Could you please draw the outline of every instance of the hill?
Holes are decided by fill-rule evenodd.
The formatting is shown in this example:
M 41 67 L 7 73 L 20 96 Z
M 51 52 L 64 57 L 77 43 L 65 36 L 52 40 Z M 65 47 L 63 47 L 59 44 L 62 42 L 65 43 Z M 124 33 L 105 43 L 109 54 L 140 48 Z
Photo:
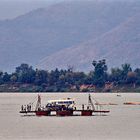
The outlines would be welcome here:
M 129 21 L 132 17 L 132 20 L 136 21 L 135 15 L 137 15 L 140 11 L 140 1 L 116 1 L 114 2 L 109 0 L 107 1 L 98 1 L 91 1 L 63 2 L 59 4 L 53 5 L 49 7 L 35 10 L 31 12 L 11 20 L 0 21 L 0 45 L 1 49 L 0 54 L 0 69 L 6 71 L 11 71 L 18 65 L 22 63 L 28 63 L 34 66 L 38 66 L 41 68 L 45 68 L 50 69 L 56 67 L 62 68 L 63 67 L 67 67 L 67 65 L 74 65 L 79 70 L 90 70 L 89 65 L 93 59 L 97 59 L 102 57 L 113 60 L 110 54 L 114 54 L 111 52 L 116 51 L 114 48 L 117 44 L 116 42 L 120 43 L 118 49 L 122 53 L 121 48 L 130 52 L 131 52 L 131 44 L 138 46 L 139 44 L 139 33 L 134 38 L 135 32 L 139 32 L 139 25 Z M 111 61 L 110 65 L 122 62 L 121 56 L 119 53 L 119 60 L 116 60 L 116 57 L 113 58 L 115 62 Z M 128 35 L 127 37 L 127 41 L 124 40 L 126 39 L 125 34 L 120 37 L 121 31 L 126 31 Z M 139 58 L 139 55 L 132 55 L 132 61 Z M 118 32 L 119 41 L 115 36 L 115 32 Z M 124 52 L 123 57 L 128 58 L 128 53 L 126 56 Z M 130 28 L 129 23 L 134 25 L 134 27 Z M 129 26 L 127 30 L 125 24 Z M 112 39 L 113 35 L 115 37 Z M 80 61 L 80 65 L 78 64 Z
M 138 14 L 130 18 L 125 22 L 114 28 L 110 31 L 102 35 L 98 38 L 94 39 L 94 38 L 87 41 L 76 46 L 70 47 L 72 48 L 65 49 L 52 55 L 48 57 L 42 62 L 43 66 L 49 66 L 52 70 L 56 67 L 66 68 L 69 65 L 73 66 L 74 68 L 79 69 L 83 71 L 92 70 L 92 60 L 97 60 L 106 59 L 109 65 L 109 67 L 117 67 L 121 65 L 121 64 L 128 63 L 132 64 L 133 68 L 140 65 L 140 60 L 139 62 L 140 56 L 139 57 L 140 51 L 140 27 L 139 29 L 140 21 L 140 14 Z

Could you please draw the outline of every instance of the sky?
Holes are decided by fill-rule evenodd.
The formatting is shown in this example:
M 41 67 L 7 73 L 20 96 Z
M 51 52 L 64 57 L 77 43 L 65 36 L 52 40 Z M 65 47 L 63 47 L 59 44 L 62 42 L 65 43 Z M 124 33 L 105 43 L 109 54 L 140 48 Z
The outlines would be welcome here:
M 62 1 L 66 1 L 64 0 L 0 0 L 0 20 L 11 19 L 23 14 L 24 14 L 35 9 L 49 6 L 50 4 L 54 4 Z
M 64 1 L 72 1 L 70 0 L 0 0 L 0 20 L 11 19 L 23 14 L 28 13 L 28 12 L 38 8 L 46 7 L 52 4 L 53 4 Z M 109 1 L 129 1 L 127 0 L 108 0 Z M 129 0 L 130 1 L 137 1 L 135 0 Z M 96 0 L 99 1 L 104 1 L 102 0 Z M 75 0 L 73 0 L 75 1 L 77 0 Z M 88 0 L 84 0 L 86 1 Z M 106 0 L 104 0 L 106 1 L 108 1 Z M 78 0 L 79 1 L 81 0 Z

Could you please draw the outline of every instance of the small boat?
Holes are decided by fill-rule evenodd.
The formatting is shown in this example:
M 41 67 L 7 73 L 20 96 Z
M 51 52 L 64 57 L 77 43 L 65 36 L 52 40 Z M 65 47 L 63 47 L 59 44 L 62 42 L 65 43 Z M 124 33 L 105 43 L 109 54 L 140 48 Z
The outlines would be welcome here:
M 113 103 L 95 103 L 95 105 L 117 105 L 119 104 Z
M 140 102 L 125 102 L 124 105 L 140 105 Z
M 116 95 L 119 97 L 121 97 L 121 95 L 119 94 Z

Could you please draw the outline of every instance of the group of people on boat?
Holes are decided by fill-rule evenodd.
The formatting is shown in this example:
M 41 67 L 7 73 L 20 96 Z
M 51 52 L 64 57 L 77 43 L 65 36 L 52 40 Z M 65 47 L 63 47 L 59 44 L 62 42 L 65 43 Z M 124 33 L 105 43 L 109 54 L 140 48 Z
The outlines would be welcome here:
M 24 112 L 28 111 L 28 112 L 32 110 L 32 108 L 31 104 L 26 104 L 28 105 L 22 105 L 21 107 L 21 111 L 26 111 Z

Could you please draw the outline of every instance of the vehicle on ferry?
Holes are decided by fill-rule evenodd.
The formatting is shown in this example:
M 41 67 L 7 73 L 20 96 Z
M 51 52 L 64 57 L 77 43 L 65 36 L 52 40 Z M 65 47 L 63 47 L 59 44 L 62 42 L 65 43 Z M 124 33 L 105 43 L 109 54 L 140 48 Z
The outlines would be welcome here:
M 46 108 L 50 109 L 51 110 L 73 110 L 75 107 L 75 101 L 71 98 L 67 98 L 65 99 L 53 100 L 49 100 L 46 106 Z

